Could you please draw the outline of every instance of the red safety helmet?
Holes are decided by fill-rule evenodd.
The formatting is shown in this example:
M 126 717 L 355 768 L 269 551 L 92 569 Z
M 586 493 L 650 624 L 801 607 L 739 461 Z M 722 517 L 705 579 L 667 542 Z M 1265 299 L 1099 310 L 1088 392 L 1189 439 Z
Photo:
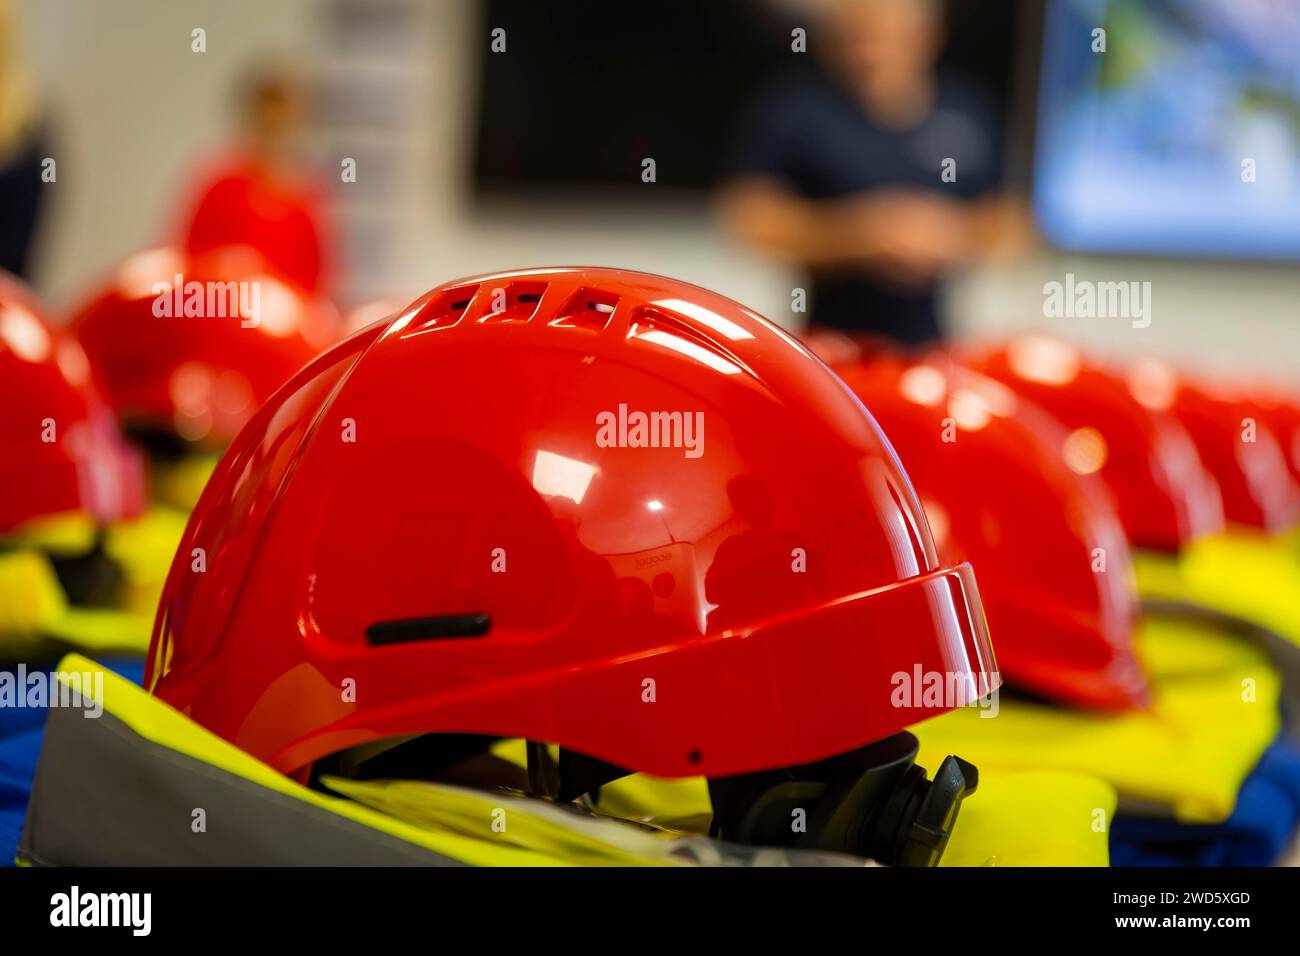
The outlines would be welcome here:
M 1300 516 L 1300 487 L 1288 466 L 1285 450 L 1270 426 L 1270 416 L 1257 405 L 1228 393 L 1200 387 L 1164 366 L 1164 370 L 1176 384 L 1172 410 L 1191 436 L 1204 465 L 1217 482 L 1222 494 L 1225 516 L 1229 522 L 1272 532 L 1284 531 L 1294 526 Z M 1161 369 L 1162 363 L 1147 361 L 1135 366 L 1131 374 L 1142 368 Z
M 54 327 L 30 292 L 15 278 L 0 271 L 0 405 L 5 411 L 0 417 L 0 534 L 11 532 L 35 518 L 79 511 L 101 524 L 139 512 L 143 501 L 143 473 L 141 459 L 120 437 L 111 411 L 92 387 L 88 360 L 75 340 Z
M 1173 397 L 1162 382 L 1149 376 L 1128 380 L 1085 358 L 1076 347 L 1053 337 L 1029 333 L 998 346 L 970 349 L 959 354 L 963 364 L 1002 382 L 1061 421 L 1069 431 L 1061 452 L 1069 468 L 1079 474 L 1098 474 L 1110 490 L 1129 541 L 1134 547 L 1174 552 L 1197 537 L 1223 529 L 1223 511 L 1218 489 L 1198 458 L 1196 446 L 1169 409 Z
M 171 247 L 152 250 L 135 255 L 120 267 L 109 286 L 81 309 L 72 323 L 107 397 L 128 429 L 175 433 L 185 440 L 223 445 L 233 437 L 261 403 L 300 368 L 337 338 L 337 315 L 325 299 L 312 298 L 273 274 L 257 253 L 246 247 L 224 247 L 193 258 Z
M 1255 413 L 1275 435 L 1280 445 L 1289 471 L 1296 482 L 1300 484 L 1300 398 L 1282 389 L 1253 390 L 1245 399 Z
M 364 329 L 311 363 L 260 410 L 224 457 L 197 506 L 164 591 L 145 686 L 207 727 L 283 772 L 298 772 L 343 749 L 404 735 L 474 734 L 547 741 L 618 767 L 665 776 L 721 777 L 818 761 L 880 740 L 937 711 L 975 702 L 999 683 L 970 566 L 942 567 L 915 494 L 883 434 L 842 382 L 791 337 L 732 300 L 674 280 L 611 269 L 556 268 L 480 276 L 437 287 L 390 321 Z M 953 697 L 929 701 L 899 693 L 899 682 L 936 674 L 950 681 Z M 204 573 L 194 573 L 195 548 L 207 556 Z
M 997 644 L 1001 672 L 1010 684 L 1071 704 L 1118 709 L 1146 704 L 1146 679 L 1132 648 L 1137 606 L 1131 557 L 1124 531 L 1103 486 L 1068 469 L 1059 453 L 1069 434 L 1058 422 L 999 383 L 943 361 L 880 356 L 840 372 L 891 438 L 925 508 L 942 563 L 970 561 L 979 571 L 983 601 Z

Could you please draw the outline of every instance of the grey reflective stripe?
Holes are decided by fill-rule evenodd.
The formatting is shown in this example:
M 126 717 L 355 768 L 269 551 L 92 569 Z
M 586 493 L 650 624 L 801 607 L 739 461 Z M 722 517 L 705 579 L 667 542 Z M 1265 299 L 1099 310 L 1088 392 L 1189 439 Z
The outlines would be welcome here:
M 18 853 L 20 861 L 41 865 L 458 865 L 453 859 L 255 783 L 144 738 L 107 711 L 91 719 L 79 708 L 51 708 Z M 194 810 L 203 809 L 207 832 L 193 833 Z

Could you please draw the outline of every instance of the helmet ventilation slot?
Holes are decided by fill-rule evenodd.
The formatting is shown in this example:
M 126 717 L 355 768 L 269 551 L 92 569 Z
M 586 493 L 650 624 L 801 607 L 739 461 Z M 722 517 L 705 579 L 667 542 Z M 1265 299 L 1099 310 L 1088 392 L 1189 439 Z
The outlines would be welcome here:
M 484 637 L 491 629 L 491 616 L 485 613 L 451 614 L 401 619 L 374 623 L 366 628 L 366 639 L 368 644 L 375 646 L 433 640 Z
M 477 284 L 444 291 L 435 296 L 420 310 L 410 326 L 410 333 L 421 332 L 452 327 L 460 322 L 468 308 L 474 296 L 480 287 Z
M 536 313 L 541 299 L 547 288 L 547 283 L 523 281 L 510 283 L 504 286 L 490 287 L 486 290 L 487 300 L 487 308 L 478 321 L 484 324 L 497 324 L 530 321 Z
M 557 315 L 549 324 L 554 327 L 581 329 L 594 332 L 602 331 L 607 328 L 613 313 L 619 301 L 619 296 L 602 290 L 583 287 L 573 293 Z
M 749 370 L 744 362 L 731 351 L 698 329 L 687 319 L 653 307 L 641 306 L 634 311 L 628 333 L 628 341 L 638 341 L 670 349 L 725 373 L 732 374 Z

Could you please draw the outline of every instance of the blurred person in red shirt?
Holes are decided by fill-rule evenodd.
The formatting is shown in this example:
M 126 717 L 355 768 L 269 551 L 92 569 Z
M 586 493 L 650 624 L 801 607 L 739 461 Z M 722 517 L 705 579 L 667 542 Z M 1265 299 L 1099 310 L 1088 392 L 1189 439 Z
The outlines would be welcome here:
M 197 255 L 221 246 L 242 245 L 254 248 L 283 276 L 310 293 L 322 292 L 333 279 L 331 256 L 334 249 L 327 223 L 325 185 L 308 167 L 303 156 L 303 131 L 308 110 L 308 93 L 302 79 L 289 68 L 278 64 L 252 70 L 242 85 L 240 99 L 241 134 L 236 148 L 203 171 L 189 193 L 196 198 L 185 206 L 191 210 L 182 230 L 182 243 L 189 253 Z

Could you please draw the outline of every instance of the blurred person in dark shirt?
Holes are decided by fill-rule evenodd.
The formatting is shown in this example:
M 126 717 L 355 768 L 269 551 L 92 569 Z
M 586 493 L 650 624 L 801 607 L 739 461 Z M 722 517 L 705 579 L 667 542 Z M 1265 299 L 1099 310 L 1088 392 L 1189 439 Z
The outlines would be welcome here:
M 278 273 L 310 293 L 324 292 L 326 283 L 337 279 L 331 272 L 333 247 L 327 224 L 326 188 L 305 162 L 303 141 L 308 109 L 308 93 L 305 83 L 291 68 L 271 61 L 247 74 L 240 91 L 240 137 L 230 151 L 202 170 L 191 188 L 192 198 L 186 205 L 188 216 L 182 227 L 182 245 L 193 255 L 223 246 L 243 245 L 255 248 Z
M 28 279 L 33 237 L 44 198 L 46 184 L 42 179 L 44 158 L 49 155 L 44 125 L 41 121 L 29 75 L 23 65 L 18 47 L 18 27 L 11 0 L 0 0 L 0 269 Z
M 913 346 L 942 337 L 936 294 L 943 279 L 984 252 L 1020 245 L 1030 232 L 1022 203 L 1000 196 L 1002 141 L 998 113 L 975 88 L 935 67 L 944 42 L 943 4 L 937 0 L 826 0 L 809 45 L 824 52 L 820 70 L 811 76 L 785 82 L 761 96 L 743 133 L 721 205 L 725 227 L 743 242 L 773 257 L 805 267 L 811 277 L 810 345 L 835 359 L 853 336 L 881 336 Z M 955 159 L 955 181 L 943 181 L 944 162 Z

